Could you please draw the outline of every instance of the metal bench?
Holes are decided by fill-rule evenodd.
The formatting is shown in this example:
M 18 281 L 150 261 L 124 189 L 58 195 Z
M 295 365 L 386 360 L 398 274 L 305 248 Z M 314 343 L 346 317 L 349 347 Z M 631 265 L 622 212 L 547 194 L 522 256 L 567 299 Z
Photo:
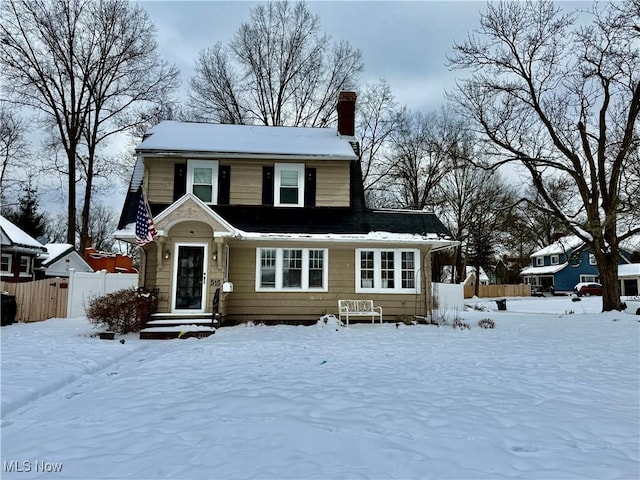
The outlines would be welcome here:
M 349 325 L 349 317 L 371 317 L 372 323 L 374 323 L 377 316 L 382 324 L 382 308 L 378 306 L 374 308 L 373 300 L 338 300 L 339 314 L 339 320 L 342 321 L 343 315 L 346 319 L 346 324 Z

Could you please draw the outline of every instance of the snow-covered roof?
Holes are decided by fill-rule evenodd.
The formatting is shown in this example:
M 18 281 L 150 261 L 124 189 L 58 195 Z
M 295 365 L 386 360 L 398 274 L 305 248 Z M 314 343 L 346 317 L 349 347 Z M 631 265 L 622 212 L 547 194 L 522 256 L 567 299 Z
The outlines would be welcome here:
M 640 277 L 640 263 L 633 263 L 631 264 L 625 264 L 619 265 L 618 270 L 618 277 Z
M 43 246 L 47 249 L 47 257 L 43 260 L 42 264 L 46 266 L 48 264 L 54 261 L 63 255 L 70 251 L 73 251 L 74 247 L 70 244 L 66 243 L 48 243 Z
M 0 227 L 2 231 L 2 245 L 19 247 L 37 251 L 38 252 L 45 252 L 45 248 L 42 244 L 22 230 L 4 217 L 0 215 Z
M 358 158 L 349 142 L 352 138 L 341 138 L 335 129 L 327 128 L 286 127 L 200 123 L 169 121 L 163 121 L 149 130 L 146 137 L 137 147 L 137 152 L 180 152 L 257 155 L 312 157 L 349 160 Z
M 558 265 L 547 266 L 535 267 L 528 267 L 524 269 L 520 272 L 520 275 L 537 275 L 554 274 L 563 269 L 569 264 L 565 262 L 565 263 Z
M 479 267 L 479 271 L 480 273 L 478 277 L 479 277 L 479 281 L 484 282 L 489 282 L 489 278 L 488 276 L 482 267 Z M 469 277 L 472 273 L 475 274 L 476 268 L 472 266 L 466 266 L 466 274 L 468 279 Z
M 619 247 L 624 249 L 630 252 L 636 251 L 640 251 L 640 234 L 629 237 L 621 242 L 620 241 Z
M 553 255 L 557 255 L 571 251 L 571 250 L 580 246 L 584 243 L 581 239 L 573 235 L 562 237 L 553 243 L 533 253 L 530 257 L 537 257 Z

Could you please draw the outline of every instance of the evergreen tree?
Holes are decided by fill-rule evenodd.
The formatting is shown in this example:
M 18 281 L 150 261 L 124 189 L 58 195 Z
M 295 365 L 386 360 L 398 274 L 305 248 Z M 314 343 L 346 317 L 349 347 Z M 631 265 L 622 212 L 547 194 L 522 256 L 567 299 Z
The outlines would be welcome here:
M 46 223 L 45 214 L 37 211 L 39 207 L 36 188 L 33 185 L 31 179 L 25 185 L 23 193 L 19 200 L 18 205 L 2 214 L 10 221 L 25 232 L 34 238 L 44 236 L 46 228 Z

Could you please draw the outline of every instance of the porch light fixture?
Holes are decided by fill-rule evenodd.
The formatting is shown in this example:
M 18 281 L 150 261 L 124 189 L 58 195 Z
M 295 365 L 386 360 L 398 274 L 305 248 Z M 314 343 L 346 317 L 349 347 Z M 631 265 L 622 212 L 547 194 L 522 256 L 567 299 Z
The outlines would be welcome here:
M 215 263 L 217 260 L 217 252 L 214 252 L 212 255 L 212 259 Z
M 164 259 L 169 259 L 171 255 L 171 251 L 168 249 L 164 251 Z

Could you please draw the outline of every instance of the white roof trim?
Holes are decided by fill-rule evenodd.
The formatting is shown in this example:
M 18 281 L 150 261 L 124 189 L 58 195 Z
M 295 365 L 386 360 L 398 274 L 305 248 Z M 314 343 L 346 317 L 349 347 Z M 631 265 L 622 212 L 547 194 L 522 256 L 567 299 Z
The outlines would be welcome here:
M 522 270 L 520 273 L 521 276 L 528 275 L 535 275 L 554 274 L 568 266 L 568 263 L 564 263 L 559 265 L 546 266 L 538 267 L 528 267 Z
M 405 233 L 375 232 L 370 232 L 366 234 L 315 234 L 295 233 L 291 234 L 279 233 L 260 233 L 239 231 L 235 238 L 239 240 L 258 241 L 308 242 L 339 243 L 366 243 L 377 244 L 402 243 L 415 245 L 420 244 L 425 245 L 427 244 L 438 248 L 454 246 L 460 242 L 441 238 L 436 235 L 421 235 Z
M 196 196 L 189 192 L 173 203 L 154 218 L 154 223 L 160 222 L 175 212 L 179 208 L 190 200 L 197 204 L 202 210 L 216 222 L 233 234 L 239 231 L 224 219 Z M 157 232 L 160 236 L 160 231 Z M 184 219 L 179 220 L 183 221 Z

